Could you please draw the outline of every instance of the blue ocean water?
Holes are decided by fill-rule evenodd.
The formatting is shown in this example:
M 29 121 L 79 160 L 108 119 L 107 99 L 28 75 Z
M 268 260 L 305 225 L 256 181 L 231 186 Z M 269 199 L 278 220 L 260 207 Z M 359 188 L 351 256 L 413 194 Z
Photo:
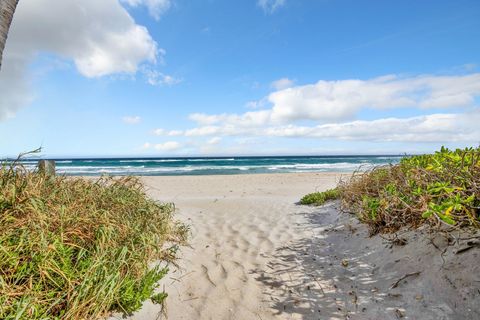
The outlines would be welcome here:
M 285 156 L 283 157 L 248 157 L 186 158 L 134 158 L 96 159 L 55 159 L 57 172 L 61 174 L 80 176 L 92 176 L 105 174 L 114 175 L 143 175 L 147 176 L 168 175 L 200 175 L 233 174 L 276 173 L 301 172 L 349 172 L 368 169 L 374 166 L 384 165 L 398 162 L 403 156 Z M 29 169 L 34 169 L 38 160 L 23 160 L 24 165 Z

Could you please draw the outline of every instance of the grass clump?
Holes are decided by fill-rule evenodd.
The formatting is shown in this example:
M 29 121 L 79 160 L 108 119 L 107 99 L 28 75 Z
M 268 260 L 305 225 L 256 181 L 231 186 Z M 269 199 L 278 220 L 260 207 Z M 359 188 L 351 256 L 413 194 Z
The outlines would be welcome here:
M 321 192 L 317 192 L 308 194 L 303 197 L 300 201 L 301 204 L 306 205 L 323 205 L 326 201 L 331 200 L 337 199 L 339 196 L 339 190 L 336 188 L 332 189 L 331 189 Z
M 173 220 L 174 204 L 160 204 L 148 198 L 140 181 L 132 177 L 117 178 L 103 177 L 96 180 L 58 176 L 54 177 L 35 172 L 27 172 L 21 166 L 3 164 L 0 168 L 0 319 L 94 319 L 105 315 L 110 311 L 131 312 L 141 307 L 143 301 L 151 297 L 154 302 L 161 303 L 166 295 L 162 293 L 156 293 L 156 284 L 167 272 L 166 264 L 173 261 L 178 244 L 184 241 L 187 233 L 186 227 Z M 157 260 L 165 262 L 152 268 L 150 263 Z
M 403 227 L 411 227 L 415 228 L 425 224 L 435 227 L 445 226 L 456 229 L 480 228 L 479 212 L 480 202 L 480 148 L 471 148 L 452 150 L 442 147 L 440 151 L 433 154 L 404 157 L 399 164 L 380 167 L 375 168 L 366 172 L 357 172 L 349 179 L 341 182 L 337 189 L 341 199 L 343 208 L 356 214 L 361 220 L 369 225 L 371 234 L 382 232 L 394 232 Z

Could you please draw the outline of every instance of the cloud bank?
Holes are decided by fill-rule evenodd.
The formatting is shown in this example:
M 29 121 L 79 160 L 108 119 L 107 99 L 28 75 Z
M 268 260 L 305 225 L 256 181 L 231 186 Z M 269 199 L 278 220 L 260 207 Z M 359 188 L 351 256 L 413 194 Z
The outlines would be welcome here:
M 392 75 L 366 80 L 350 80 L 328 81 L 321 80 L 314 84 L 292 87 L 272 92 L 266 98 L 271 105 L 271 109 L 247 112 L 243 114 L 218 114 L 214 115 L 200 114 L 194 114 L 190 116 L 191 120 L 203 125 L 219 123 L 226 123 L 236 125 L 255 125 L 282 124 L 304 120 L 311 120 L 325 123 L 351 120 L 355 118 L 362 109 L 382 110 L 399 108 L 438 109 L 460 108 L 474 105 L 475 97 L 480 96 L 480 73 L 466 75 L 452 76 L 441 76 L 425 75 L 413 77 L 400 77 Z
M 175 130 L 177 136 L 193 137 L 214 136 L 248 136 L 271 137 L 310 138 L 322 139 L 397 142 L 461 142 L 480 143 L 480 110 L 478 108 L 464 114 L 434 114 L 422 116 L 403 118 L 388 118 L 373 120 L 358 120 L 349 122 L 324 124 L 315 126 L 300 126 L 291 124 L 280 126 L 256 127 L 235 126 L 231 125 L 203 126 L 182 131 L 178 134 L 179 130 Z M 170 131 L 163 131 L 160 135 L 171 136 Z
M 242 114 L 213 114 L 193 113 L 188 118 L 198 125 L 190 129 L 169 131 L 161 129 L 155 131 L 156 135 L 193 137 L 212 136 L 244 136 L 287 137 L 346 140 L 412 142 L 457 142 L 480 143 L 480 108 L 476 106 L 476 98 L 480 96 L 480 73 L 466 75 L 448 76 L 425 75 L 409 77 L 402 77 L 390 75 L 367 80 L 319 81 L 315 84 L 291 87 L 275 91 L 266 97 L 270 104 L 268 109 L 246 112 Z M 380 115 L 382 111 L 398 108 L 413 108 L 421 111 L 425 115 L 410 117 L 393 117 L 370 120 L 361 120 L 357 119 L 360 112 L 370 108 Z M 309 126 L 301 125 L 305 121 L 317 123 Z

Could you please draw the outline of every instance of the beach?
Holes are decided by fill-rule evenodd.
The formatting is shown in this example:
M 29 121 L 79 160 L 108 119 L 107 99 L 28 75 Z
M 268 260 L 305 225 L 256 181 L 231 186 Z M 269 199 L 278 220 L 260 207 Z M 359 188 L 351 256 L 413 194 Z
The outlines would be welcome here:
M 0 319 L 117 320 L 447 320 L 480 319 L 480 41 L 480 8 L 480 0 L 448 1 L 310 1 L 281 0 L 215 1 L 142 0 L 38 0 L 34 1 L 0 0 L 0 257 Z
M 174 202 L 177 209 L 177 218 L 191 226 L 190 246 L 180 247 L 178 266 L 171 266 L 168 275 L 161 281 L 161 288 L 168 293 L 165 309 L 147 300 L 142 309 L 130 316 L 130 319 L 321 319 L 419 319 L 463 319 L 477 316 L 479 298 L 476 292 L 476 250 L 466 252 L 462 256 L 454 255 L 448 247 L 442 257 L 418 230 L 404 235 L 409 241 L 407 245 L 393 248 L 389 242 L 378 236 L 369 238 L 367 229 L 352 214 L 340 213 L 335 202 L 319 208 L 297 205 L 298 200 L 305 194 L 334 187 L 339 180 L 347 175 L 340 173 L 291 173 L 277 174 L 158 177 L 142 177 L 150 196 L 159 201 Z M 443 250 L 441 239 L 436 239 L 436 245 Z M 117 314 L 111 319 L 121 319 L 123 315 Z M 449 271 L 441 270 L 445 264 Z M 432 268 L 436 273 L 425 272 Z M 391 287 L 400 279 L 394 289 Z
M 275 296 L 269 296 L 271 272 L 277 269 L 269 265 L 271 258 L 279 248 L 286 246 L 291 242 L 302 237 L 309 236 L 304 228 L 306 222 L 304 214 L 314 209 L 296 205 L 301 196 L 309 192 L 334 187 L 342 175 L 335 173 L 315 173 L 313 174 L 273 174 L 213 176 L 142 177 L 152 198 L 162 201 L 176 203 L 178 219 L 191 225 L 190 247 L 181 247 L 179 268 L 172 267 L 170 272 L 162 283 L 169 295 L 166 309 L 167 319 L 271 319 L 276 318 L 283 313 L 273 307 Z M 135 314 L 131 319 L 152 319 L 159 311 L 159 307 L 147 301 L 141 311 Z M 288 273 L 284 273 L 277 280 L 280 286 L 282 281 L 289 282 Z

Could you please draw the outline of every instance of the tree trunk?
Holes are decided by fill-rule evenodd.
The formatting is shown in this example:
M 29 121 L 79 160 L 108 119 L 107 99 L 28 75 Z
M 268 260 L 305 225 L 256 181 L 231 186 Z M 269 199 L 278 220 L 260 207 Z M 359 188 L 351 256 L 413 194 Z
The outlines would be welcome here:
M 12 21 L 14 12 L 19 0 L 0 0 L 0 70 L 2 61 L 4 47 L 7 39 L 8 31 Z

